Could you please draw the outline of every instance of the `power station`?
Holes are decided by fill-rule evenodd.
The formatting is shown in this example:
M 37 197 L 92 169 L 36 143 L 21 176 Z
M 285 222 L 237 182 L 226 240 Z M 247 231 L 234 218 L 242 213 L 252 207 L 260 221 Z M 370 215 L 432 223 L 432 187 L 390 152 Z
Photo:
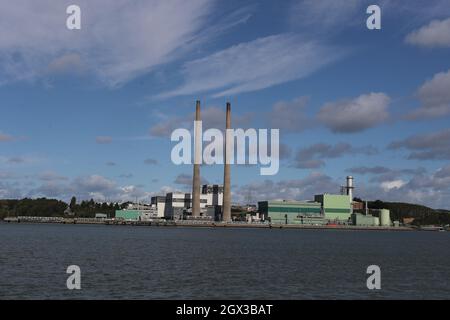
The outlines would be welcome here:
M 231 160 L 233 141 L 233 136 L 228 134 L 228 130 L 231 129 L 231 104 L 227 101 L 226 106 L 225 128 L 223 185 L 201 185 L 202 145 L 201 126 L 194 126 L 194 157 L 192 187 L 191 193 L 169 193 L 165 196 L 153 197 L 151 205 L 143 209 L 129 208 L 129 210 L 120 210 L 116 211 L 116 217 L 139 219 L 160 219 L 174 221 L 190 220 L 194 223 L 219 221 L 225 223 L 232 222 L 231 203 Z M 362 204 L 353 201 L 354 189 L 354 180 L 353 176 L 347 176 L 345 185 L 341 186 L 340 194 L 333 194 L 325 193 L 315 195 L 313 200 L 300 201 L 296 200 L 270 200 L 258 202 L 257 218 L 247 218 L 248 222 L 256 221 L 260 223 L 266 223 L 278 225 L 295 225 L 299 224 L 310 225 L 337 225 L 376 226 L 388 227 L 392 225 L 389 209 L 369 210 L 366 203 L 365 211 Z M 201 106 L 200 101 L 196 101 L 195 116 L 195 121 L 201 121 Z
M 365 227 L 388 227 L 392 225 L 390 218 L 390 212 L 386 209 L 375 209 L 369 210 L 367 207 L 364 213 L 353 211 L 362 211 L 362 204 L 353 200 L 354 185 L 352 176 L 346 176 L 346 185 L 341 187 L 341 194 L 329 194 L 327 193 L 315 195 L 313 200 L 300 201 L 292 200 L 270 201 L 262 201 L 258 203 L 258 211 L 265 221 L 276 224 L 292 224 L 315 225 L 349 225 Z

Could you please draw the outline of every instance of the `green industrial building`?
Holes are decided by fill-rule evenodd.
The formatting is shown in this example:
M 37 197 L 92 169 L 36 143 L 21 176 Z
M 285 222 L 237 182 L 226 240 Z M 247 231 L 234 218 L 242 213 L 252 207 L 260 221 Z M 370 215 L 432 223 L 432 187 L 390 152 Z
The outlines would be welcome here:
M 325 222 L 321 213 L 321 203 L 304 201 L 263 201 L 258 203 L 258 210 L 260 215 L 264 216 L 264 220 L 269 221 L 274 224 L 324 224 Z
M 356 213 L 352 214 L 352 224 L 358 226 L 379 226 L 380 222 L 379 218 L 371 215 L 364 215 L 359 213 Z
M 330 221 L 348 222 L 351 216 L 351 201 L 349 195 L 322 194 L 314 196 L 315 202 L 321 203 L 323 212 L 326 219 Z
M 316 195 L 314 201 L 266 201 L 258 202 L 258 209 L 259 213 L 263 218 L 263 220 L 268 221 L 274 224 L 298 224 L 321 225 L 332 223 L 346 224 L 351 222 L 351 206 L 350 197 L 346 195 L 320 194 L 322 195 Z
M 117 220 L 134 221 L 138 221 L 141 214 L 141 211 L 139 210 L 116 210 L 115 213 L 115 217 Z

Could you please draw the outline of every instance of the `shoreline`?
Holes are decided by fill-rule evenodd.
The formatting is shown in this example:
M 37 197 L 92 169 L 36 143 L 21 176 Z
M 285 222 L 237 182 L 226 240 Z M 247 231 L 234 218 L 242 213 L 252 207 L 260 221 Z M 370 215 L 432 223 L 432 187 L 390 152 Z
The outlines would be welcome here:
M 185 227 L 196 228 L 221 228 L 244 229 L 294 229 L 317 230 L 333 230 L 356 231 L 420 231 L 416 228 L 402 226 L 396 227 L 355 226 L 351 225 L 311 225 L 289 224 L 276 224 L 236 222 L 231 223 L 215 222 L 211 222 L 167 221 L 114 221 L 108 220 L 104 221 L 87 218 L 70 219 L 64 218 L 58 218 L 26 219 L 25 217 L 21 219 L 15 218 L 6 218 L 0 222 L 5 224 L 12 223 L 43 224 L 94 225 L 121 226 L 161 227 L 170 227 L 181 228 Z

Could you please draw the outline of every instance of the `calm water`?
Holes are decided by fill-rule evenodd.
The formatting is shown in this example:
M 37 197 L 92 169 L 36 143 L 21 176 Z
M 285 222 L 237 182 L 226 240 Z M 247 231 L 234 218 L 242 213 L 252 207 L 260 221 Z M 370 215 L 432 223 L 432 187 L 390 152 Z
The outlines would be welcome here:
M 39 224 L 0 224 L 0 299 L 22 298 L 27 299 L 293 299 L 450 299 L 450 232 L 371 232 L 357 231 L 221 229 L 167 228 L 148 227 Z M 366 287 L 366 267 L 373 264 L 380 265 L 382 274 L 380 292 L 369 291 Z M 66 287 L 66 267 L 73 264 L 80 265 L 82 290 L 69 291 Z

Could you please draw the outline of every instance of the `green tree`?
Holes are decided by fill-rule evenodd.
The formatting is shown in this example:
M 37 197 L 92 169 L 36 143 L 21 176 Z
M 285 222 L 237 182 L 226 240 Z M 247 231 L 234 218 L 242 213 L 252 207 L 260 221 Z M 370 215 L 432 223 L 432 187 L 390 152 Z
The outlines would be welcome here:
M 74 195 L 71 199 L 70 204 L 69 206 L 72 211 L 75 211 L 76 205 L 76 198 Z

